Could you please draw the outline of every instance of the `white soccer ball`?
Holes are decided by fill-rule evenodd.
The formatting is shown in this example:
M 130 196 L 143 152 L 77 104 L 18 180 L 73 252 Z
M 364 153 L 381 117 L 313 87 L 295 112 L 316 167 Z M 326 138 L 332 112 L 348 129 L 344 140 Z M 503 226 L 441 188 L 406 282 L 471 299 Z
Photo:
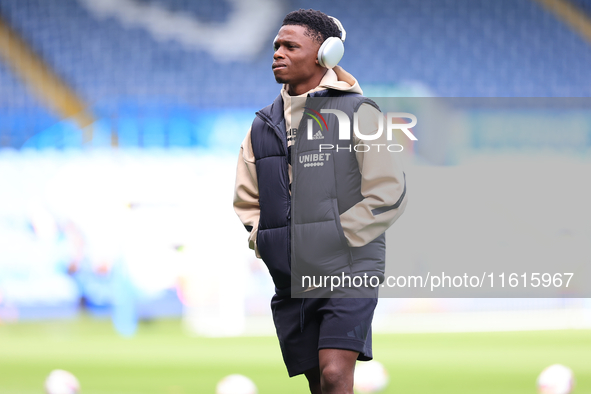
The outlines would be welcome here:
M 80 386 L 79 382 L 75 376 L 71 373 L 67 371 L 63 370 L 56 369 L 51 372 L 48 376 L 45 381 L 45 390 L 47 394 L 76 394 L 80 392 Z
M 257 390 L 256 386 L 251 379 L 243 375 L 237 374 L 233 374 L 228 376 L 227 376 L 220 380 L 216 387 L 216 394 L 257 394 Z
M 387 385 L 389 380 L 387 372 L 383 365 L 377 361 L 373 360 L 371 361 L 357 363 L 354 374 L 354 388 L 358 393 L 367 394 L 376 393 L 384 389 Z
M 538 393 L 543 394 L 567 394 L 571 392 L 574 386 L 574 375 L 571 369 L 561 364 L 554 364 L 544 369 L 540 374 L 537 380 Z

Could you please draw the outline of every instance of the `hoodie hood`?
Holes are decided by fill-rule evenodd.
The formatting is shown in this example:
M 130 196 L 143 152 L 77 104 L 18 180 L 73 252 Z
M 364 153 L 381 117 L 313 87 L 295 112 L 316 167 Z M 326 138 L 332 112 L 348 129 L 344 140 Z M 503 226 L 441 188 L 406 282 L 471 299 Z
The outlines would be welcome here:
M 345 92 L 364 94 L 357 80 L 349 73 L 339 66 L 336 66 L 332 69 L 328 69 L 317 87 L 301 95 L 292 97 L 305 97 L 309 94 L 315 92 L 329 88 Z M 284 84 L 281 91 L 281 94 L 285 101 L 286 97 L 291 97 L 287 92 L 289 84 Z
M 332 69 L 328 69 L 325 75 L 321 81 L 318 87 L 314 91 L 321 90 L 321 88 L 329 88 L 345 92 L 349 92 L 353 93 L 364 94 L 357 80 L 349 73 L 339 66 L 336 66 Z

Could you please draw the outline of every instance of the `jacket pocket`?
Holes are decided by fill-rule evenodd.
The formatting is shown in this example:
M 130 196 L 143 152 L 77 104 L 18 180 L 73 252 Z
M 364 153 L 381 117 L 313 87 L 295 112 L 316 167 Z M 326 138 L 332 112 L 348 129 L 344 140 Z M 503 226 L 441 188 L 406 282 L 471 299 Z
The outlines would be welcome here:
M 292 261 L 292 267 L 299 275 L 330 275 L 342 271 L 343 267 L 348 267 L 351 262 L 350 249 L 341 226 L 335 199 L 335 201 L 328 207 L 333 209 L 332 219 L 316 222 L 297 224 L 294 225 L 292 234 L 293 240 L 292 246 L 294 251 L 294 261 Z
M 289 287 L 291 282 L 291 272 L 289 264 L 289 227 L 286 226 L 277 228 L 258 230 L 257 243 L 261 256 L 269 271 L 276 287 L 280 289 Z
M 337 200 L 333 200 L 333 206 L 335 217 L 335 221 L 338 233 L 339 233 L 343 247 L 347 248 L 348 250 L 349 246 L 349 245 L 342 226 L 338 209 Z

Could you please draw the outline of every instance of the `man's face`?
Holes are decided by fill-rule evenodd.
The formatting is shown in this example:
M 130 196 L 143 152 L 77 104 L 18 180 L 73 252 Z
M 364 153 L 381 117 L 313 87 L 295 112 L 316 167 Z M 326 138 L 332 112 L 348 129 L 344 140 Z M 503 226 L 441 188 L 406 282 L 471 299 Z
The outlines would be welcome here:
M 306 27 L 298 25 L 284 25 L 279 31 L 275 44 L 274 62 L 272 66 L 276 81 L 279 83 L 294 85 L 304 84 L 316 75 L 318 71 L 319 65 L 317 61 L 317 53 L 321 45 L 305 34 Z

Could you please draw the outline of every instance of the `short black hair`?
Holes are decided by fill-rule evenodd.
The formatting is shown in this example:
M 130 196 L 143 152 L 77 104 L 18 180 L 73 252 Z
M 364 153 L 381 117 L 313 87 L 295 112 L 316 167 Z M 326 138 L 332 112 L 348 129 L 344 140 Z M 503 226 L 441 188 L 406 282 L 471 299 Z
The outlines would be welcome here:
M 299 9 L 299 10 L 288 13 L 283 21 L 282 26 L 289 25 L 298 25 L 306 27 L 306 32 L 305 34 L 320 44 L 322 44 L 328 37 L 341 37 L 341 33 L 335 22 L 325 14 L 323 12 L 311 9 Z

